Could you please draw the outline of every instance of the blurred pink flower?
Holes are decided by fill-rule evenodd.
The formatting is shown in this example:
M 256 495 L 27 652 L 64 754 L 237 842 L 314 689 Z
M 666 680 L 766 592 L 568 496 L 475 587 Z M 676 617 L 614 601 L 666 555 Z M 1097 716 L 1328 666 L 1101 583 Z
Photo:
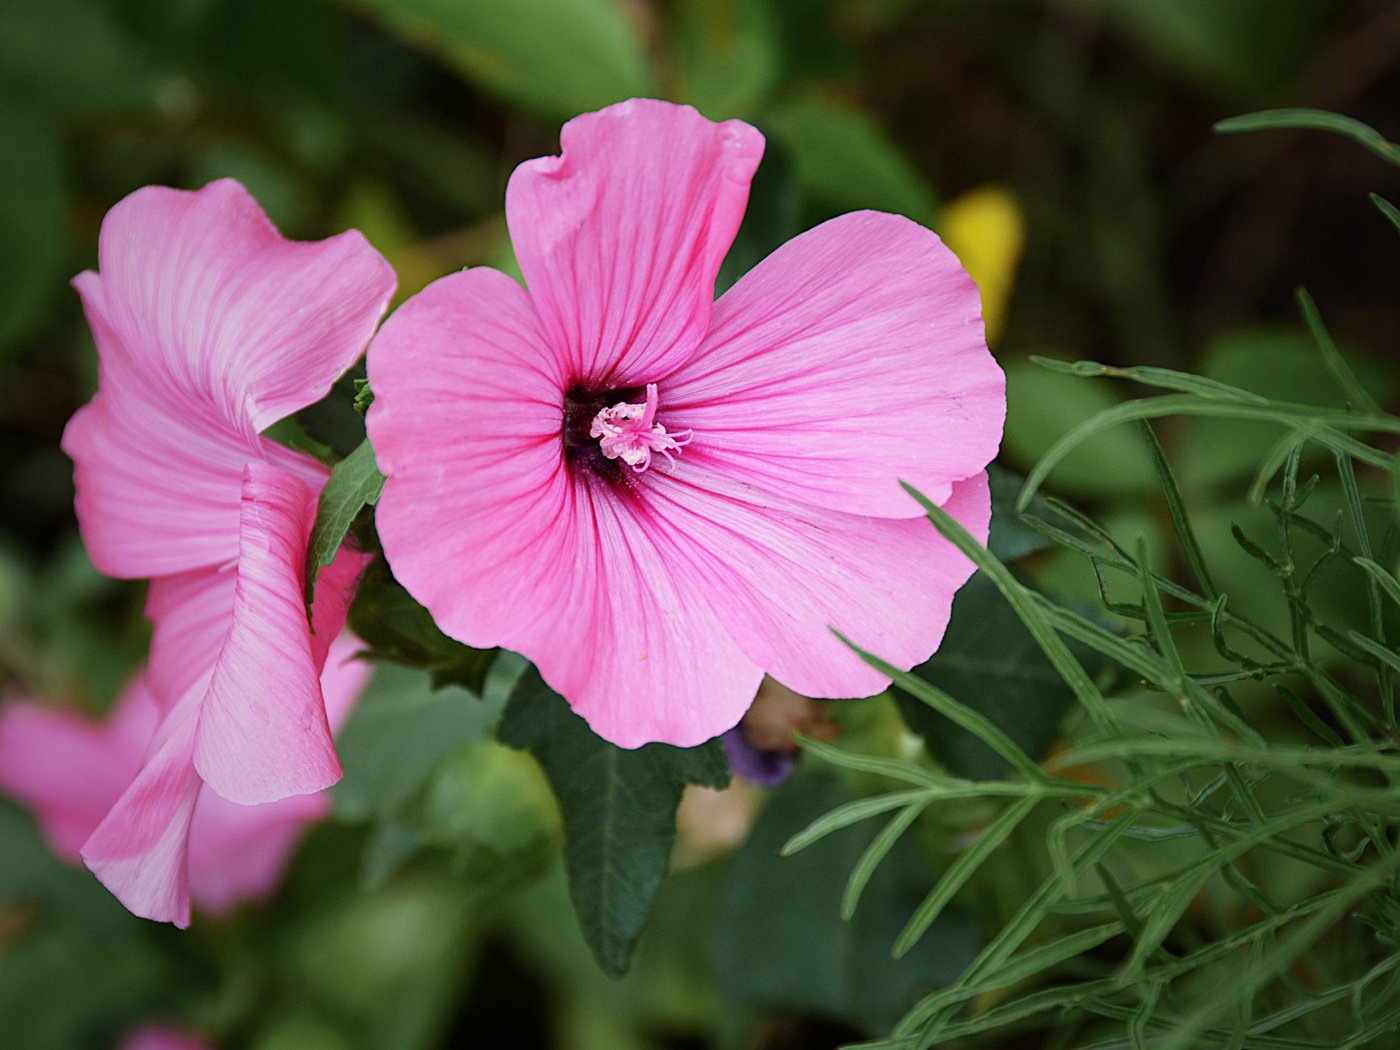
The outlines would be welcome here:
M 81 850 L 85 861 L 132 911 L 147 917 L 186 924 L 190 905 L 180 873 L 187 825 L 203 782 L 230 801 L 252 804 L 321 790 L 340 776 L 321 694 L 320 675 L 329 643 L 340 631 L 365 556 L 345 548 L 320 578 L 312 631 L 308 626 L 301 588 L 309 536 L 327 470 L 309 458 L 259 436 L 268 426 L 323 397 L 360 354 L 388 304 L 395 282 L 389 265 L 354 230 L 311 244 L 284 240 L 241 184 L 223 179 L 193 193 L 149 186 L 120 201 L 105 217 L 99 241 L 99 270 L 75 278 L 99 350 L 99 392 L 69 423 L 62 446 L 75 462 L 76 507 L 85 542 L 99 570 L 126 578 L 153 577 L 146 608 L 155 628 L 147 682 L 162 716 L 139 772 Z
M 210 1044 L 181 1029 L 165 1026 L 149 1026 L 136 1031 L 121 1044 L 120 1050 L 213 1050 Z
M 1003 375 L 986 349 L 976 287 L 936 235 L 903 217 L 865 211 L 836 218 L 790 241 L 713 303 L 715 277 L 740 223 L 764 139 L 744 122 L 711 123 L 689 107 L 633 99 L 566 124 L 560 154 L 518 166 L 505 196 L 508 224 L 528 291 L 498 271 L 477 268 L 439 279 L 393 314 L 371 345 L 369 434 L 388 482 L 377 508 L 377 527 L 394 574 L 449 633 L 472 646 L 504 645 L 525 654 L 598 733 L 627 748 L 656 740 L 692 746 L 736 724 L 766 672 L 808 697 L 868 696 L 888 683 L 833 636 L 831 626 L 903 668 L 923 661 L 938 647 L 954 594 L 973 566 L 939 537 L 898 481 L 914 485 L 984 539 L 990 514 L 985 468 L 999 446 L 1005 406 Z
M 133 680 L 105 721 L 97 722 L 71 710 L 33 702 L 15 702 L 0 706 L 0 788 L 30 806 L 55 854 L 78 864 L 82 845 L 137 774 L 161 716 L 143 673 Z M 200 787 L 189 808 L 187 864 L 169 875 L 188 886 L 188 894 L 201 909 L 215 914 L 272 895 L 305 828 L 327 814 L 330 799 L 323 793 L 295 796 L 260 805 L 239 805 Z M 370 676 L 370 666 L 354 657 L 359 642 L 346 634 L 333 645 L 322 678 L 327 712 L 333 731 L 344 722 Z

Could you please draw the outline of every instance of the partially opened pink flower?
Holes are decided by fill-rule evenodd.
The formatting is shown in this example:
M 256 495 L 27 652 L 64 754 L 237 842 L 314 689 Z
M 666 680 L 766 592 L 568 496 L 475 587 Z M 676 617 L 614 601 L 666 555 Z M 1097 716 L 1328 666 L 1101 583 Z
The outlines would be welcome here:
M 137 775 L 161 716 L 143 673 L 133 680 L 107 718 L 100 722 L 52 704 L 13 702 L 0 706 L 0 789 L 25 803 L 33 811 L 54 853 L 77 864 L 82 846 Z M 239 805 L 208 790 L 197 790 L 181 829 L 187 837 L 187 850 L 171 851 L 171 870 L 161 875 L 182 887 L 198 908 L 218 914 L 245 902 L 261 899 L 275 892 L 289 858 L 307 826 L 326 815 L 330 802 L 324 793 L 295 796 L 260 805 Z M 322 678 L 327 712 L 333 731 L 345 721 L 371 673 L 369 665 L 354 658 L 359 642 L 347 634 L 333 645 Z
M 446 632 L 473 646 L 506 646 L 525 654 L 598 733 L 628 748 L 655 740 L 694 745 L 736 724 L 766 671 L 804 696 L 868 696 L 888 683 L 831 634 L 831 627 L 905 669 L 929 657 L 941 638 L 954 594 L 973 566 L 938 536 L 899 482 L 911 483 L 984 538 L 991 512 L 984 468 L 998 448 L 1004 414 L 1004 377 L 986 350 L 976 287 L 935 234 L 904 218 L 866 211 L 836 218 L 784 245 L 713 304 L 715 276 L 738 228 L 764 140 L 737 120 L 715 125 L 688 107 L 637 99 L 573 120 L 562 129 L 562 155 L 525 162 L 514 172 L 506 196 L 507 221 L 528 291 L 496 270 L 474 269 L 443 278 L 409 301 L 388 320 L 370 348 L 370 436 L 388 481 L 377 508 L 377 526 L 393 572 Z
M 75 463 L 76 507 L 85 542 L 98 569 L 121 578 L 153 577 L 146 607 L 155 629 L 147 681 L 162 716 L 140 771 L 81 850 L 89 865 L 131 910 L 148 917 L 187 922 L 188 901 L 174 873 L 201 783 L 233 802 L 252 804 L 318 791 L 340 777 L 319 681 L 330 642 L 340 631 L 364 556 L 346 548 L 322 575 L 310 630 L 301 594 L 306 552 L 326 468 L 261 436 L 268 426 L 323 397 L 362 351 L 386 307 L 396 282 L 387 263 L 353 230 L 314 244 L 284 240 L 241 185 L 225 179 L 193 193 L 151 186 L 122 200 L 105 217 L 99 243 L 99 270 L 75 279 L 100 353 L 100 391 L 70 422 L 62 444 Z

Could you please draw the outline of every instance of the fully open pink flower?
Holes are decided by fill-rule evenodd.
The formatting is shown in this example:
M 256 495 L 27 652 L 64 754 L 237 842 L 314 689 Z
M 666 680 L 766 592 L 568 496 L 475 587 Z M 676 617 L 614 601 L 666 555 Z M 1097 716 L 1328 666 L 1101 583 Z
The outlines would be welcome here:
M 971 564 L 938 536 L 898 481 L 911 483 L 984 538 L 990 514 L 985 467 L 998 448 L 1004 413 L 1004 377 L 986 350 L 976 287 L 935 234 L 904 218 L 870 211 L 841 216 L 787 243 L 712 304 L 715 276 L 739 225 L 764 140 L 740 121 L 713 124 L 688 107 L 637 99 L 573 120 L 562 129 L 562 154 L 523 163 L 506 191 L 507 220 L 528 291 L 498 271 L 479 268 L 448 276 L 410 300 L 388 320 L 370 349 L 370 436 L 388 481 L 377 508 L 378 529 L 394 573 L 448 633 L 473 646 L 503 645 L 525 654 L 600 734 L 626 747 L 656 740 L 692 746 L 737 723 L 765 672 L 806 696 L 868 696 L 888 683 L 831 634 L 830 626 L 903 668 L 928 658 L 941 639 L 954 592 L 972 572 Z
M 0 788 L 31 807 L 54 853 L 77 864 L 82 846 L 136 776 L 161 718 L 144 673 L 135 678 L 105 721 L 97 722 L 73 711 L 47 704 L 19 701 L 0 706 Z M 330 802 L 324 793 L 295 796 L 256 806 L 239 805 L 198 787 L 178 830 L 187 837 L 187 850 L 171 850 L 165 857 L 171 868 L 158 876 L 207 912 L 218 913 L 274 893 L 290 856 L 306 827 L 326 815 Z M 372 672 L 367 664 L 354 658 L 359 642 L 346 634 L 333 646 L 322 677 L 327 712 L 333 731 L 344 722 Z
M 70 421 L 62 444 L 75 463 L 76 507 L 86 546 L 100 570 L 124 578 L 153 577 L 146 608 L 156 627 L 147 679 L 161 716 L 143 766 L 81 851 L 92 869 L 134 912 L 184 922 L 189 911 L 180 886 L 170 878 L 201 783 L 234 802 L 252 804 L 320 790 L 340 777 L 319 682 L 329 643 L 339 633 L 364 556 L 346 548 L 321 576 L 311 631 L 302 599 L 302 578 L 318 494 L 328 475 L 324 467 L 261 436 L 266 427 L 323 397 L 362 351 L 386 307 L 396 282 L 387 263 L 353 230 L 321 242 L 299 243 L 284 240 L 241 185 L 225 179 L 193 193 L 152 186 L 121 200 L 105 217 L 99 242 L 99 270 L 75 279 L 99 350 L 100 392 Z

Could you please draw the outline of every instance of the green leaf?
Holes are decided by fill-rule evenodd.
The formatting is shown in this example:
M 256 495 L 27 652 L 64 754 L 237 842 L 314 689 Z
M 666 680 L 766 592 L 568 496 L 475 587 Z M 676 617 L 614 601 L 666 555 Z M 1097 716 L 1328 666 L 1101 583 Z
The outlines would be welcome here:
M 782 69 L 776 20 L 769 0 L 685 0 L 672 20 L 674 43 L 687 100 L 712 119 L 742 116 L 772 88 Z
M 1311 54 L 1319 35 L 1325 31 L 1330 7 L 1324 0 L 1293 0 L 1283 18 L 1275 0 L 1077 0 L 1077 6 L 1093 10 L 1134 40 L 1147 53 L 1182 78 L 1210 90 L 1236 97 L 1254 97 L 1279 84 Z
M 980 831 L 974 842 L 953 861 L 915 911 L 895 942 L 894 951 L 897 958 L 905 955 L 919 942 L 961 889 L 977 872 L 987 858 L 1005 841 L 1040 802 L 1035 796 L 1028 796 L 1014 801 L 985 828 Z
M 376 505 L 385 480 L 377 467 L 373 450 L 367 438 L 334 468 L 319 497 L 317 517 L 311 534 L 308 550 L 305 582 L 306 602 L 309 610 L 314 600 L 319 570 L 330 565 L 335 558 L 355 518 L 363 507 Z
M 764 131 L 782 144 L 791 157 L 796 182 L 813 205 L 817 218 L 852 210 L 870 208 L 906 215 L 921 223 L 932 223 L 936 204 L 932 188 L 895 141 L 862 110 L 814 98 L 773 107 L 764 118 Z
M 966 914 L 955 907 L 945 910 L 926 938 L 898 962 L 891 957 L 890 949 L 905 919 L 914 909 L 929 884 L 927 866 L 910 836 L 900 837 L 872 874 L 849 923 L 838 918 L 847 879 L 880 831 L 876 826 L 847 827 L 787 858 L 778 854 L 784 842 L 829 811 L 857 803 L 834 778 L 804 774 L 773 793 L 727 875 L 715 934 L 717 974 L 723 994 L 736 1006 L 841 1017 L 870 1032 L 887 1031 L 918 994 L 953 981 L 978 950 L 977 928 Z
M 642 45 L 621 3 L 608 0 L 344 0 L 380 19 L 392 32 L 434 54 L 475 81 L 518 104 L 548 117 L 568 117 L 631 97 L 647 95 L 649 79 Z
M 1006 364 L 1008 409 L 1004 442 L 1005 455 L 1017 465 L 1031 468 L 1054 442 L 1084 420 L 1120 402 L 1117 390 L 1024 361 L 1013 361 Z M 1137 496 L 1151 489 L 1154 475 L 1151 457 L 1135 435 L 1126 429 L 1100 434 L 1095 441 L 1081 446 L 1057 464 L 1051 478 L 1058 489 L 1080 496 Z
M 1061 720 L 1074 703 L 1074 695 L 989 577 L 979 572 L 956 595 L 948 628 L 937 654 L 912 672 L 987 718 L 1034 759 L 1044 758 L 1057 738 Z M 909 727 L 922 736 L 931 755 L 957 776 L 983 780 L 999 778 L 1010 765 L 972 732 L 961 727 L 902 690 L 895 689 L 895 699 Z M 1096 671 L 1105 662 L 1085 647 L 1070 642 L 1071 651 L 1081 663 Z
M 1001 561 L 1011 561 L 1054 545 L 1045 535 L 1021 521 L 1023 512 L 1017 509 L 1016 502 L 1024 482 L 1023 478 L 996 462 L 987 467 L 991 494 L 992 514 L 988 547 Z M 1043 520 L 1054 516 L 1042 497 L 1037 496 L 1025 512 Z
M 106 112 L 145 108 L 154 102 L 154 90 L 136 44 L 108 13 L 104 4 L 90 0 L 7 0 L 0 8 L 0 87 L 37 106 L 72 112 Z M 20 158 L 20 153 L 5 153 L 7 166 Z
M 1398 209 L 1386 199 L 1377 194 L 1372 193 L 1370 198 L 1376 206 L 1390 221 L 1399 231 L 1400 229 L 1400 209 Z
M 1351 139 L 1392 164 L 1400 165 L 1400 146 L 1388 140 L 1374 129 L 1358 120 L 1343 115 L 1310 108 L 1285 108 L 1252 113 L 1222 120 L 1214 126 L 1214 131 L 1227 134 L 1271 130 L 1315 129 L 1329 131 Z
M 1359 379 L 1339 350 L 1325 326 L 1313 299 L 1302 287 L 1295 292 L 1301 311 L 1322 356 L 1324 363 L 1338 385 L 1348 396 L 1351 406 L 1364 413 L 1380 415 L 1383 410 L 1366 387 Z
M 1233 386 L 1241 386 L 1264 398 L 1339 408 L 1346 406 L 1348 395 L 1340 387 L 1314 339 L 1299 331 L 1261 329 L 1238 332 L 1213 341 L 1202 353 L 1200 367 L 1204 377 Z M 1232 418 L 1193 419 L 1184 429 L 1185 434 L 1176 463 L 1187 492 L 1205 485 L 1239 481 L 1254 475 L 1281 435 L 1280 427 L 1272 423 Z M 1366 357 L 1351 362 L 1360 384 L 1384 402 L 1395 381 Z
M 6 247 L 0 253 L 0 363 L 6 347 L 32 318 L 62 257 L 65 240 L 66 173 L 57 141 L 36 115 L 0 96 L 0 199 L 0 243 Z M 3 19 L 0 19 L 0 50 L 4 47 Z M 4 56 L 0 52 L 0 69 L 4 68 Z
M 496 655 L 496 650 L 479 650 L 468 647 L 447 636 L 438 628 L 431 615 L 395 580 L 383 559 L 376 559 L 361 578 L 349 619 L 352 630 L 368 645 L 367 658 L 377 661 L 387 661 L 427 670 L 431 673 L 433 686 L 459 685 L 479 694 Z
M 333 788 L 336 812 L 347 821 L 387 821 L 397 815 L 424 786 L 443 761 L 462 746 L 487 735 L 500 713 L 501 704 L 479 700 L 459 688 L 433 689 L 424 673 L 388 664 L 377 669 L 371 683 L 337 738 L 337 750 L 344 768 L 344 778 Z
M 70 1050 L 74 1047 L 113 1045 L 121 1033 L 160 1010 L 184 990 L 188 973 L 173 965 L 174 956 L 163 931 L 131 915 L 82 867 L 62 863 L 51 854 L 32 818 L 8 800 L 0 799 L 0 912 L 6 923 L 0 950 L 0 1006 L 5 1046 L 33 1050 Z
M 508 703 L 497 734 L 503 743 L 530 751 L 540 763 L 558 799 L 565 831 L 565 857 L 571 894 L 582 931 L 601 969 L 615 977 L 626 972 L 666 871 L 675 834 L 675 811 L 687 782 L 722 788 L 729 780 L 727 761 L 717 740 L 688 750 L 657 743 L 632 750 L 620 748 L 596 735 L 543 680 L 532 667 L 521 677 Z

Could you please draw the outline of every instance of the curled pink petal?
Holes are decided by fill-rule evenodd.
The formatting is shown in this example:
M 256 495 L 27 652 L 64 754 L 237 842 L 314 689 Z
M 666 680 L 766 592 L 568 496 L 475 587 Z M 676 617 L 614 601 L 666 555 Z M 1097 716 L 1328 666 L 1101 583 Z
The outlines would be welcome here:
M 325 816 L 329 806 L 326 794 L 299 795 L 262 805 L 246 806 L 227 801 L 202 785 L 193 766 L 188 729 L 190 702 L 179 719 L 161 719 L 146 673 L 134 679 L 105 721 L 94 721 L 75 712 L 33 702 L 13 702 L 0 706 L 0 789 L 28 805 L 56 854 L 75 863 L 82 857 L 130 908 L 152 919 L 188 923 L 190 901 L 210 914 L 274 893 L 305 827 Z M 348 634 L 333 643 L 321 682 L 333 727 L 344 722 L 372 672 L 368 664 L 354 657 L 361 644 Z
M 243 186 L 226 178 L 191 192 L 156 186 L 138 190 L 113 207 L 105 217 L 99 241 L 99 274 L 83 280 L 100 283 L 106 323 L 114 339 L 103 350 L 104 383 L 110 379 L 156 403 L 185 408 L 192 417 L 218 417 L 251 437 L 278 420 L 326 396 L 333 382 L 356 361 L 387 306 L 396 282 L 391 268 L 356 230 L 315 243 L 284 240 Z
M 302 591 L 308 538 L 315 511 L 315 496 L 300 480 L 276 467 L 252 462 L 245 470 L 239 556 L 230 624 L 200 708 L 194 746 L 194 761 L 205 783 L 230 801 L 251 804 L 317 791 L 339 780 L 340 773 L 320 688 L 320 673 L 332 633 L 318 646 L 310 633 Z M 327 587 L 327 599 L 341 588 Z
M 325 470 L 258 437 L 264 427 L 321 398 L 361 353 L 393 291 L 394 276 L 387 264 L 354 230 L 322 242 L 300 243 L 283 240 L 244 188 L 229 179 L 190 192 L 148 186 L 118 203 L 105 218 L 99 244 L 100 273 L 86 272 L 75 279 L 99 350 L 101 389 L 69 423 L 62 446 L 75 462 L 76 507 L 85 542 L 97 567 L 111 575 L 141 578 L 221 565 L 236 555 L 238 510 L 243 464 L 262 458 L 301 474 L 309 484 Z
M 150 754 L 135 778 L 98 825 L 81 850 L 82 859 L 112 893 L 135 915 L 187 927 L 190 920 L 190 894 L 186 859 L 190 826 L 201 784 L 192 759 L 196 705 L 188 701 L 167 714 L 150 745 Z
M 742 220 L 751 178 L 763 152 L 764 140 L 755 129 L 737 120 L 714 124 L 691 108 L 636 98 L 571 120 L 561 131 L 561 155 L 527 161 L 516 169 L 507 188 L 506 212 L 514 247 L 553 353 L 567 365 L 570 380 L 586 386 L 620 388 L 651 381 L 677 368 L 697 346 L 707 326 L 716 275 Z

